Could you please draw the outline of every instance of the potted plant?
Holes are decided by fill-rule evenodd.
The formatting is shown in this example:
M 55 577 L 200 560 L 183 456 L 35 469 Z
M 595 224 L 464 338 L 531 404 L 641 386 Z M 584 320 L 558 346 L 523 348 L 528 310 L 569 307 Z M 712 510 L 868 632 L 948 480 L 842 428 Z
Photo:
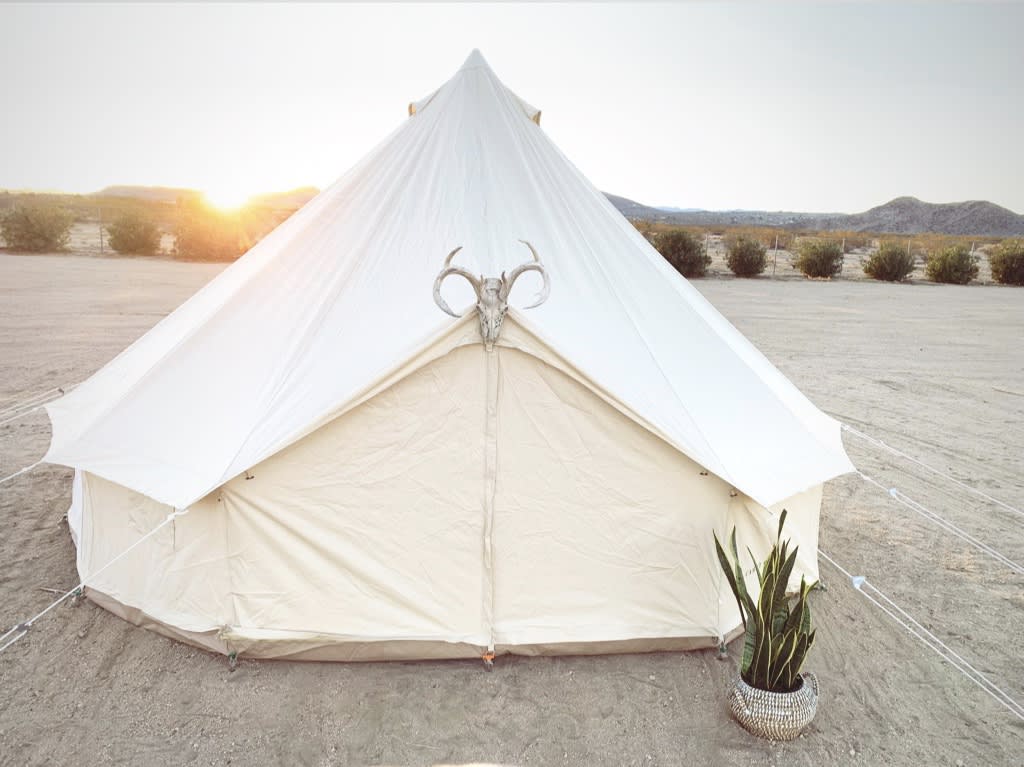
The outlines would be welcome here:
M 789 551 L 789 540 L 782 541 L 781 536 L 787 513 L 784 509 L 780 517 L 777 539 L 766 560 L 760 565 L 749 551 L 760 586 L 756 599 L 748 591 L 737 553 L 735 527 L 730 536 L 731 562 L 715 534 L 715 542 L 719 561 L 737 601 L 745 630 L 745 636 L 739 676 L 730 694 L 731 711 L 743 727 L 753 734 L 773 740 L 792 740 L 814 717 L 818 697 L 818 684 L 815 675 L 800 672 L 807 653 L 813 644 L 816 632 L 812 629 L 808 595 L 815 584 L 807 584 L 802 575 L 799 590 L 794 597 L 785 592 L 796 561 L 798 546 Z

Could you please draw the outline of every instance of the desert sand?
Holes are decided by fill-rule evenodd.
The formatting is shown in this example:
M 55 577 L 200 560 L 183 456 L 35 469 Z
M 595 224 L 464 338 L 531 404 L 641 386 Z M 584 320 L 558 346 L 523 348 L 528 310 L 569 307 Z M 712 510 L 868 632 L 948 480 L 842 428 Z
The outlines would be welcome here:
M 226 660 L 131 626 L 87 601 L 59 607 L 0 657 L 0 765 L 196 764 L 355 764 L 802 765 L 1024 765 L 1024 724 L 880 612 L 829 565 L 821 564 L 827 590 L 812 595 L 819 637 L 806 666 L 818 674 L 823 691 L 817 718 L 799 741 L 775 745 L 747 735 L 728 715 L 724 700 L 741 646 L 735 642 L 725 663 L 713 651 L 589 657 L 499 658 L 491 674 L 477 661 L 340 664 L 242 661 L 232 674 Z M 1019 508 L 1024 507 L 1024 343 L 1024 292 L 1014 288 L 876 284 L 860 280 L 812 281 L 793 279 L 697 280 L 702 292 L 822 409 Z M 863 575 L 1020 702 L 1024 700 L 1024 666 L 1018 638 L 1024 633 L 1024 580 L 851 474 L 826 485 L 820 547 L 851 572 Z M 0 408 L 50 387 L 80 381 L 119 352 L 223 268 L 159 260 L 0 255 Z M 73 545 L 62 517 L 69 503 L 71 470 L 44 465 L 0 487 L 0 624 L 4 629 L 36 612 L 77 581 Z M 1017 562 L 1024 562 L 1024 517 L 963 493 L 904 462 L 892 461 L 850 437 L 847 449 L 862 471 L 902 490 Z M 38 460 L 48 444 L 49 421 L 39 412 L 0 428 L 0 477 Z

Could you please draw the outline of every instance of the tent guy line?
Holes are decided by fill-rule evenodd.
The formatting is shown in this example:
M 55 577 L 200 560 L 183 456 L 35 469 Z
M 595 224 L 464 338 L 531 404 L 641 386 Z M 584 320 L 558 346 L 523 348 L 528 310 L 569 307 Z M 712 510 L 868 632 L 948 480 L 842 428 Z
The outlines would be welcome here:
M 40 460 L 15 472 L 7 477 L 0 479 L 0 484 L 3 484 L 19 476 L 28 473 L 45 462 Z
M 942 517 L 900 491 L 895 487 L 887 488 L 881 483 L 860 471 L 856 473 L 866 482 L 882 490 L 894 500 L 919 514 L 948 532 L 960 538 L 973 547 L 1019 574 L 1024 575 L 1024 567 L 1001 553 L 992 547 L 975 538 L 948 520 Z
M 38 411 L 45 407 L 48 403 L 44 402 L 28 410 L 12 416 L 4 420 L 0 421 L 0 426 L 3 426 L 12 422 L 20 419 Z
M 28 398 L 22 402 L 1 412 L 0 417 L 5 416 L 4 420 L 0 420 L 0 426 L 5 425 L 34 413 L 62 397 L 78 386 L 82 381 L 63 387 L 56 387 L 33 397 Z M 30 409 L 17 412 L 26 406 Z
M 98 576 L 168 524 L 172 523 L 178 518 L 188 513 L 188 509 L 174 511 L 166 515 L 164 520 L 107 563 L 86 577 L 81 579 L 79 583 L 50 604 L 35 616 L 14 626 L 0 637 L 0 643 L 9 640 L 0 646 L 0 653 L 5 650 L 27 635 L 29 631 L 36 622 L 69 598 L 81 593 L 88 581 Z
M 883 441 L 858 430 L 850 425 L 840 420 L 842 430 L 847 432 L 885 451 L 903 458 L 933 474 L 938 476 L 1007 510 L 1020 516 L 1024 516 L 1024 511 L 996 498 L 941 471 L 889 445 Z
M 50 399 L 63 394 L 65 390 L 59 387 L 55 387 L 48 390 L 26 398 L 20 401 L 0 409 L 0 417 L 5 417 L 24 408 L 41 403 L 42 400 Z
M 895 602 L 869 582 L 865 576 L 854 576 L 828 555 L 823 549 L 819 548 L 818 555 L 848 578 L 853 588 L 937 654 L 989 695 L 1020 720 L 1024 722 L 1024 707 L 926 628 Z M 891 609 L 870 594 L 864 588 L 869 589 L 891 607 Z

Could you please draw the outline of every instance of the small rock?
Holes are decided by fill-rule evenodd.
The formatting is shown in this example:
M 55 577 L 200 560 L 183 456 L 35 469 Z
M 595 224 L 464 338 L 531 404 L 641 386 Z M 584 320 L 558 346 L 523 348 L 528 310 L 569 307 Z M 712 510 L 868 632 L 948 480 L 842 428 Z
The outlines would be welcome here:
M 849 752 L 849 755 L 852 757 L 856 756 L 856 750 L 851 748 Z
M 648 676 L 648 679 L 651 681 L 655 681 L 656 677 L 654 674 L 652 674 Z
M 955 763 L 956 767 L 965 767 L 965 762 L 961 759 L 957 759 Z

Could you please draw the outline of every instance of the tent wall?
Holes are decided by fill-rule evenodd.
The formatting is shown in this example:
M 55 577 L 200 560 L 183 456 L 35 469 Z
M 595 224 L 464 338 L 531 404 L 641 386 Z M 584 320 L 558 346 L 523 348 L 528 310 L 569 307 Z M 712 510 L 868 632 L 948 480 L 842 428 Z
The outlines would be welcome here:
M 778 518 L 698 466 L 574 375 L 549 349 L 498 346 L 491 356 L 479 343 L 452 348 L 191 507 L 187 514 L 89 585 L 98 601 L 133 621 L 218 651 L 234 650 L 250 656 L 360 660 L 377 658 L 475 657 L 493 643 L 498 652 L 541 653 L 653 650 L 713 645 L 736 630 L 740 619 L 725 581 L 719 573 L 711 532 L 723 535 L 735 523 L 742 543 L 761 555 L 770 543 Z M 84 473 L 79 567 L 83 575 L 101 566 L 159 523 L 170 509 L 121 486 Z M 813 577 L 821 486 L 790 499 L 787 532 L 806 546 L 805 572 Z M 513 326 L 507 342 L 530 347 L 529 334 Z

